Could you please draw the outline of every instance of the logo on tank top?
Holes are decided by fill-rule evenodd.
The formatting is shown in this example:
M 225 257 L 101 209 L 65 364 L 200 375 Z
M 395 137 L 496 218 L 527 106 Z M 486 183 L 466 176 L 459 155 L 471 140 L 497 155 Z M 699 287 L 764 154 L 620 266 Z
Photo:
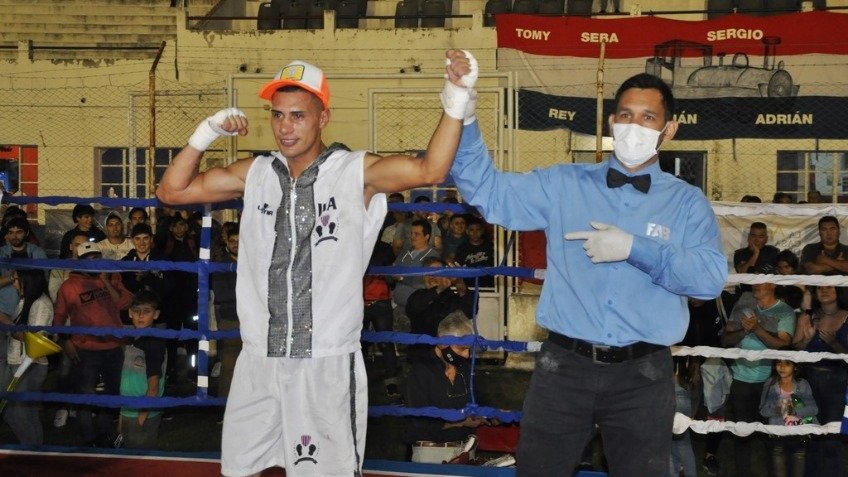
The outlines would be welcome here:
M 264 202 L 262 206 L 257 206 L 257 211 L 258 209 L 261 214 L 268 215 L 273 215 L 273 210 L 269 209 L 269 204 Z
M 314 245 L 318 245 L 326 240 L 338 241 L 336 234 L 338 227 L 336 222 L 338 211 L 336 204 L 335 198 L 331 197 L 327 203 L 317 203 L 317 212 L 318 218 L 314 231 L 317 239 Z
M 318 448 L 312 441 L 312 437 L 308 435 L 303 435 L 300 437 L 300 441 L 294 448 L 296 456 L 296 460 L 294 461 L 294 465 L 297 465 L 303 462 L 310 462 L 317 465 L 317 459 L 315 458 Z

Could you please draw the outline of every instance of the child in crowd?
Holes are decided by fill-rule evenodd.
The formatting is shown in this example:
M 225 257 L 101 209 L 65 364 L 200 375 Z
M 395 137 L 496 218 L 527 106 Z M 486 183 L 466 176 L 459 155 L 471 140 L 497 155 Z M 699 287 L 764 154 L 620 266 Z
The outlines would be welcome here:
M 760 411 L 763 417 L 768 418 L 768 425 L 782 425 L 791 426 L 810 423 L 818 423 L 816 417 L 818 409 L 808 382 L 800 377 L 800 365 L 786 359 L 779 359 L 774 362 L 773 376 L 765 383 L 760 404 Z M 807 436 L 773 437 L 769 442 L 774 477 L 803 477 L 805 466 Z
M 165 382 L 164 375 L 166 359 L 165 339 L 148 336 L 135 337 L 125 348 L 124 362 L 121 380 L 121 396 L 138 396 L 159 397 L 163 395 Z M 120 431 L 123 436 L 125 446 L 131 448 L 151 448 L 155 447 L 162 416 L 162 411 L 121 408 Z M 161 313 L 159 309 L 160 299 L 156 293 L 147 289 L 142 289 L 135 294 L 129 309 L 129 314 L 134 327 L 138 329 L 150 328 Z
M 53 316 L 53 304 L 47 293 L 47 280 L 44 271 L 32 269 L 20 269 L 12 272 L 11 281 L 20 298 L 14 320 L 0 313 L 0 323 L 14 325 L 46 326 L 51 324 Z M 20 444 L 39 446 L 44 443 L 43 429 L 39 413 L 40 406 L 39 402 L 11 401 L 2 417 L 8 423 Z M 48 373 L 48 364 L 46 356 L 36 359 L 23 375 L 15 388 L 15 392 L 40 392 L 44 381 Z M 22 333 L 11 333 L 7 354 L 8 365 L 6 378 L 11 379 L 26 356 Z M 8 383 L 6 379 L 0 379 L 4 391 Z M 0 370 L 1 377 L 4 370 Z

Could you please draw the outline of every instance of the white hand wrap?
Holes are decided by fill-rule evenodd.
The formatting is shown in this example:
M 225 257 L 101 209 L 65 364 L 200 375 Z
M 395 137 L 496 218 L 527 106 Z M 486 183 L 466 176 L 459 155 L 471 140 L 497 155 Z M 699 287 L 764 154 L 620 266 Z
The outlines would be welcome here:
M 455 119 L 464 120 L 466 115 L 466 108 L 470 100 L 470 93 L 468 89 L 456 85 L 450 81 L 446 81 L 445 85 L 440 97 L 445 113 L 449 116 Z
M 468 50 L 462 50 L 469 62 L 470 71 L 459 79 L 464 87 L 456 85 L 449 80 L 445 82 L 445 86 L 440 96 L 443 107 L 447 115 L 453 118 L 462 120 L 465 125 L 469 124 L 476 120 L 476 103 L 477 93 L 473 90 L 479 75 L 479 67 L 476 59 Z M 446 58 L 446 65 L 451 65 L 451 60 Z
M 583 247 L 587 255 L 593 263 L 624 261 L 629 257 L 634 239 L 633 235 L 626 232 L 612 225 L 595 222 L 590 222 L 595 231 L 570 232 L 564 235 L 565 240 L 585 240 Z
M 234 136 L 238 134 L 238 131 L 229 132 L 222 128 L 223 123 L 231 116 L 238 116 L 245 117 L 245 114 L 236 108 L 227 108 L 219 111 L 213 115 L 203 120 L 189 139 L 188 145 L 199 151 L 205 151 L 209 146 L 213 142 L 221 136 Z
M 477 98 L 478 96 L 476 90 L 471 89 L 469 93 L 469 100 L 466 106 L 465 115 L 463 121 L 463 125 L 468 125 L 476 121 L 476 114 Z

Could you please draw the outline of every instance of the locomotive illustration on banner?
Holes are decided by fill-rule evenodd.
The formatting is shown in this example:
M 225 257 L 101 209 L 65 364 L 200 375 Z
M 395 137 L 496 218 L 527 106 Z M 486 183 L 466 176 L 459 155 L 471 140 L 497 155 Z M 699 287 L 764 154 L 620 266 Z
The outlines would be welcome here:
M 717 53 L 717 65 L 714 65 L 713 45 L 683 40 L 671 40 L 654 46 L 654 57 L 646 59 L 645 72 L 663 79 L 671 86 L 676 97 L 686 98 L 739 97 L 761 97 L 776 98 L 797 96 L 801 86 L 794 84 L 791 74 L 785 70 L 783 61 L 776 62 L 776 49 L 782 40 L 775 36 L 766 36 L 761 39 L 764 46 L 763 67 L 751 66 L 749 56 L 743 52 L 736 52 L 728 62 L 727 53 Z

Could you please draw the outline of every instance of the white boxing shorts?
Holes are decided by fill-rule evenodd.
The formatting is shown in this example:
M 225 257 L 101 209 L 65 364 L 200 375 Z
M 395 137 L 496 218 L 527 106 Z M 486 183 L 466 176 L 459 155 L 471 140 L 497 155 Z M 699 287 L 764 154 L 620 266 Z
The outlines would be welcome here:
M 285 467 L 287 477 L 310 476 L 361 476 L 367 420 L 367 379 L 361 350 L 343 355 L 305 359 L 253 356 L 242 351 L 237 360 L 224 417 L 221 460 L 223 476 L 238 477 L 254 474 L 273 466 Z

